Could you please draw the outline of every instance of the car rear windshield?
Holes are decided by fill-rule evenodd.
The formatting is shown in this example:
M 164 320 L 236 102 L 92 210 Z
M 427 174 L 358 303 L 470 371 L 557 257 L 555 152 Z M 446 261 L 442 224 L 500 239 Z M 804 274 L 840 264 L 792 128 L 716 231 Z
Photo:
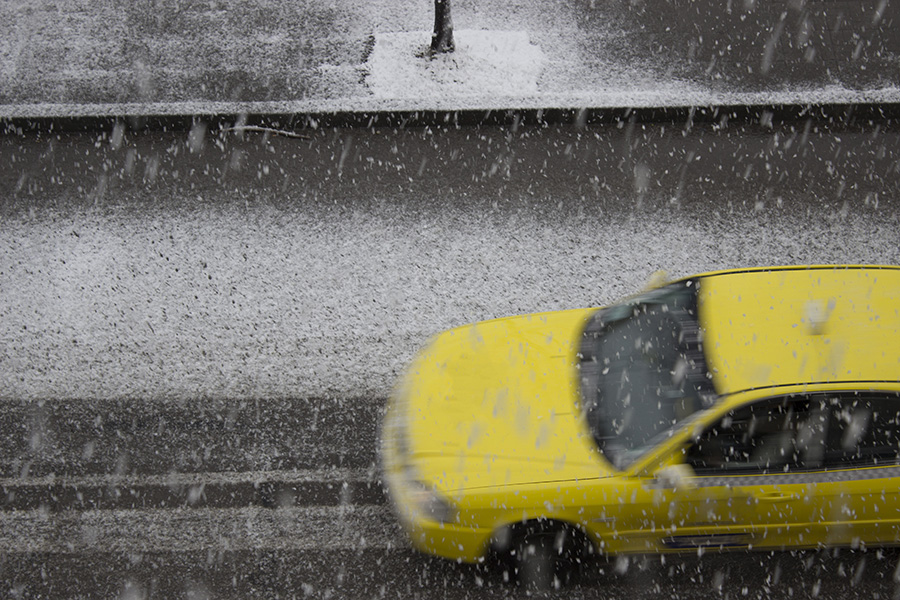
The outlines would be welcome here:
M 670 435 L 678 424 L 715 401 L 715 393 L 708 375 L 702 349 L 701 333 L 697 317 L 697 281 L 687 280 L 656 289 L 619 304 L 597 311 L 588 322 L 582 338 L 580 369 L 583 411 L 597 445 L 614 466 L 624 468 L 654 446 L 663 436 Z

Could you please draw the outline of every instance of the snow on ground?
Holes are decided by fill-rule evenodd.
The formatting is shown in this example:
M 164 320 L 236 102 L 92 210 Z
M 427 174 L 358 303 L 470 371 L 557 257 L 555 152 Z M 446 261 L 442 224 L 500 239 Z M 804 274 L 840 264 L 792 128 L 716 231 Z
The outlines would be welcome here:
M 472 30 L 459 30 L 454 32 L 455 48 L 454 52 L 429 55 L 431 33 L 427 31 L 375 34 L 373 52 L 367 61 L 368 75 L 367 83 L 375 96 L 383 98 L 446 98 L 450 96 L 473 96 L 516 97 L 536 94 L 544 57 L 539 47 L 530 43 L 527 32 Z
M 672 211 L 654 216 L 594 215 L 578 219 L 554 219 L 526 211 L 490 215 L 470 214 L 460 209 L 437 210 L 428 214 L 399 213 L 388 206 L 376 212 L 348 212 L 341 219 L 327 210 L 252 208 L 231 204 L 178 214 L 51 212 L 8 220 L 0 232 L 0 367 L 0 394 L 6 398 L 164 398 L 231 397 L 386 396 L 403 366 L 432 333 L 471 321 L 519 313 L 598 305 L 639 290 L 657 268 L 678 276 L 715 269 L 776 264 L 839 263 L 900 263 L 896 216 L 865 213 L 836 214 L 813 208 L 791 216 L 780 212 L 738 211 L 702 216 Z

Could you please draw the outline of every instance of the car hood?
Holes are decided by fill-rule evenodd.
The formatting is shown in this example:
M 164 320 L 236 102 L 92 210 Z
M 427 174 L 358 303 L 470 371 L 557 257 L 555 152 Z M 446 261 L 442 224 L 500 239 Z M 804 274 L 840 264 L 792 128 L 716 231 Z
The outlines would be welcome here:
M 417 356 L 404 381 L 402 394 L 405 398 L 407 459 L 421 480 L 445 491 L 589 478 L 610 474 L 610 469 L 594 443 L 580 414 L 576 361 L 581 332 L 592 310 L 575 310 L 500 319 L 457 328 L 440 334 Z

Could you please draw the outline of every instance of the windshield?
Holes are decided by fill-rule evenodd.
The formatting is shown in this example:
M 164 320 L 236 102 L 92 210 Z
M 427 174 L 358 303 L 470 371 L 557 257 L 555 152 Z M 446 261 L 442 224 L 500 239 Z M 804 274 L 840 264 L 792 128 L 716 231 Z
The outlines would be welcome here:
M 581 352 L 581 387 L 584 413 L 594 438 L 600 449 L 617 468 L 623 468 L 635 460 L 687 418 L 714 402 L 715 394 L 707 373 L 701 345 L 701 333 L 697 319 L 697 282 L 685 281 L 657 289 L 595 313 L 584 330 Z

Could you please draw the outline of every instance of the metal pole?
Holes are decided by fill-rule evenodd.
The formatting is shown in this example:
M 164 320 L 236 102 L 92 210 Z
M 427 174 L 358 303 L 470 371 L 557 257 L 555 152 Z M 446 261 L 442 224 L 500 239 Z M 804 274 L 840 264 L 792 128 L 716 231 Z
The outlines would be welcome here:
M 434 30 L 431 43 L 431 54 L 454 51 L 453 29 L 451 15 L 450 0 L 435 0 L 435 13 Z

